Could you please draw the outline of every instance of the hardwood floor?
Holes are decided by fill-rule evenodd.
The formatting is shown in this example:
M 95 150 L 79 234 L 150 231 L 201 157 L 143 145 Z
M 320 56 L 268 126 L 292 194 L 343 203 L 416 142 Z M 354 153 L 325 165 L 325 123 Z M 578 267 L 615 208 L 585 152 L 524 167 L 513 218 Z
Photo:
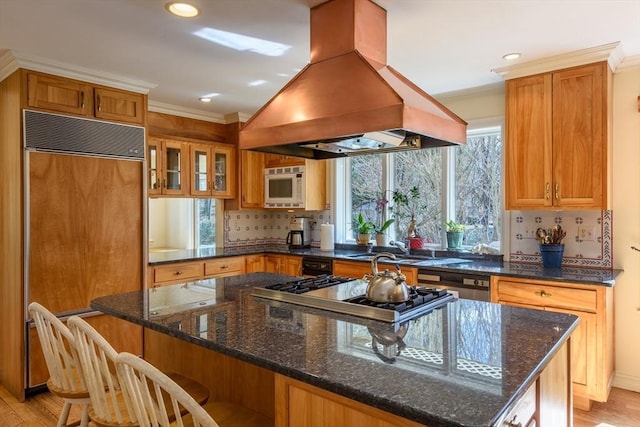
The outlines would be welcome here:
M 0 385 L 0 427 L 27 427 L 38 426 L 55 427 L 63 402 L 49 393 L 43 393 L 32 397 L 23 403 L 19 402 Z M 611 393 L 609 400 L 606 404 L 594 403 L 592 410 L 588 411 L 574 410 L 574 427 L 640 427 L 640 393 L 614 388 Z M 76 407 L 72 409 L 69 421 L 76 421 L 80 419 L 80 409 Z
M 612 426 L 619 427 L 640 427 L 640 393 L 630 391 L 616 388 L 613 388 L 610 394 L 609 399 L 606 403 L 594 403 L 591 411 L 574 410 L 574 427 L 608 427 Z

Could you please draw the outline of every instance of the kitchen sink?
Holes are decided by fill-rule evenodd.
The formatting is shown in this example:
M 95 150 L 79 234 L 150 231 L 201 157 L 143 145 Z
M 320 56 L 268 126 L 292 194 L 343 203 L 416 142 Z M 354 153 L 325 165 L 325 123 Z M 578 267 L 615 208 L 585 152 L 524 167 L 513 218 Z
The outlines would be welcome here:
M 396 258 L 395 260 L 388 258 L 380 258 L 378 262 L 394 263 L 408 263 L 429 260 L 434 258 L 410 256 L 410 255 L 395 254 Z M 350 258 L 360 260 L 371 261 L 376 254 L 355 254 L 347 256 Z
M 393 260 L 388 258 L 381 258 L 377 261 L 381 263 L 395 263 L 403 265 L 431 266 L 446 265 L 459 263 L 470 262 L 469 260 L 458 258 L 430 257 L 422 256 L 424 257 L 399 254 L 395 254 L 397 259 Z M 348 256 L 349 258 L 357 260 L 367 261 L 371 261 L 376 254 L 353 254 Z

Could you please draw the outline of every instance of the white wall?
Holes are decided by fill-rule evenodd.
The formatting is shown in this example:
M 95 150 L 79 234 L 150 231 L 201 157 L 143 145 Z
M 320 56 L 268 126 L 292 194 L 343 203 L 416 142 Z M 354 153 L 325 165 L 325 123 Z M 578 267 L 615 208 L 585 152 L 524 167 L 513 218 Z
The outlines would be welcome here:
M 624 273 L 616 283 L 614 290 L 615 324 L 616 376 L 614 382 L 614 386 L 640 392 L 640 252 L 632 251 L 631 246 L 640 247 L 640 114 L 637 101 L 640 94 L 640 64 L 617 71 L 613 79 L 613 240 L 614 268 L 623 269 Z
M 150 249 L 195 249 L 194 228 L 193 199 L 183 198 L 149 198 L 149 231 L 148 236 Z

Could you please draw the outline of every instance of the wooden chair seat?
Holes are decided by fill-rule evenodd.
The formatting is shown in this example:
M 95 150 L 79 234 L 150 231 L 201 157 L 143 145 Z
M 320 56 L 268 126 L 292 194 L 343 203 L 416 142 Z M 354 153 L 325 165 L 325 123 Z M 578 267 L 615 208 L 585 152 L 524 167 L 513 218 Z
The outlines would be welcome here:
M 255 427 L 274 427 L 273 420 L 263 415 L 239 405 L 227 402 L 209 402 L 202 406 L 198 405 L 196 401 L 177 384 L 151 364 L 129 353 L 123 352 L 117 356 L 117 367 L 124 393 L 130 400 L 129 406 L 133 407 L 139 420 L 143 420 L 152 425 L 158 425 L 163 427 L 176 426 L 211 427 Z M 172 421 L 168 416 L 168 408 L 174 408 L 173 411 L 186 409 L 187 413 Z

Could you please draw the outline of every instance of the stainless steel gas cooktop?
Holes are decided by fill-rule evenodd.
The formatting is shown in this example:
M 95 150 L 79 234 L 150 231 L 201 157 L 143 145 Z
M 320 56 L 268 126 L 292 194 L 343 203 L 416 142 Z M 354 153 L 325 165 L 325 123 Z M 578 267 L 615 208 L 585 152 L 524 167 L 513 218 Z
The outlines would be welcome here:
M 260 288 L 254 288 L 252 295 L 254 296 L 352 315 L 388 322 L 397 322 L 413 318 L 437 308 L 455 298 L 454 294 L 446 290 L 422 287 L 410 286 L 410 299 L 402 303 L 377 303 L 366 299 L 365 295 L 368 282 L 361 279 L 352 279 L 336 276 L 320 276 L 312 279 L 301 279 Z

